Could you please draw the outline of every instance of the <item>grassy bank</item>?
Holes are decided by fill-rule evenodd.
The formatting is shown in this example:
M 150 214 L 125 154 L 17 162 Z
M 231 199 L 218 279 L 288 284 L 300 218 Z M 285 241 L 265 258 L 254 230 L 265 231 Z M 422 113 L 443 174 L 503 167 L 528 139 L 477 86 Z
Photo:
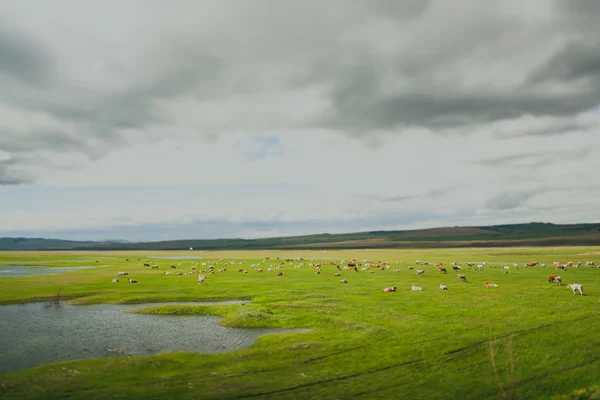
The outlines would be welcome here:
M 552 261 L 600 261 L 600 247 L 543 248 L 392 250 L 190 252 L 32 253 L 0 253 L 0 265 L 33 265 L 72 266 L 80 260 L 97 260 L 98 268 L 49 276 L 0 278 L 0 302 L 7 303 L 47 299 L 59 293 L 76 304 L 129 303 L 247 299 L 251 303 L 216 306 L 163 305 L 134 310 L 139 313 L 178 315 L 220 315 L 225 326 L 242 327 L 308 328 L 312 331 L 266 335 L 248 349 L 220 355 L 177 353 L 141 357 L 93 359 L 47 365 L 0 376 L 0 397 L 8 399 L 47 398 L 215 398 L 313 398 L 324 399 L 353 398 L 478 399 L 512 397 L 515 392 L 519 398 L 547 398 L 597 384 L 600 376 L 600 344 L 599 283 L 600 270 L 588 266 L 559 272 L 566 283 L 583 283 L 586 296 L 574 296 L 568 288 L 547 283 L 548 275 L 556 273 Z M 342 271 L 342 277 L 333 276 L 337 269 L 327 262 L 353 258 L 390 262 L 390 269 L 354 272 Z M 176 276 L 174 271 L 189 271 L 192 264 L 215 260 L 221 269 L 228 260 L 245 264 L 227 266 L 227 271 L 209 276 L 205 284 L 199 285 L 194 276 Z M 548 263 L 548 267 L 511 267 L 507 274 L 499 265 L 487 265 L 482 272 L 464 268 L 464 261 L 520 263 L 533 260 Z M 407 267 L 417 261 L 444 262 L 449 272 L 446 276 L 432 266 L 421 267 L 427 271 L 420 277 Z M 202 255 L 206 260 L 176 260 L 152 259 L 161 266 L 158 271 L 142 266 L 154 257 L 168 255 Z M 461 262 L 468 282 L 458 282 L 448 263 Z M 260 262 L 263 269 L 284 262 L 282 277 L 276 271 L 255 272 L 249 265 Z M 126 271 L 139 283 L 110 283 L 118 271 Z M 293 268 L 301 262 L 285 262 L 285 258 L 304 257 L 304 267 Z M 320 276 L 308 264 L 324 262 Z M 382 293 L 383 287 L 398 286 L 396 293 Z M 410 291 L 411 283 L 424 287 L 422 292 Z M 485 288 L 484 281 L 497 282 L 498 288 Z M 442 281 L 450 288 L 447 292 L 437 289 Z M 347 279 L 349 284 L 340 284 L 339 279 Z

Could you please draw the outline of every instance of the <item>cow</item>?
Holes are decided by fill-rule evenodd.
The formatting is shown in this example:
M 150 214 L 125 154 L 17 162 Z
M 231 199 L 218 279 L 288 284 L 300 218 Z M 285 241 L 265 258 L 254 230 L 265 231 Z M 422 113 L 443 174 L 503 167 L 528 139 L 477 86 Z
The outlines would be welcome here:
M 128 281 L 130 283 L 137 283 L 137 280 L 135 280 L 131 278 L 129 278 Z
M 411 287 L 412 292 L 413 291 L 422 291 L 422 287 L 417 286 L 413 285 Z
M 568 284 L 567 287 L 571 289 L 572 289 L 574 296 L 576 293 L 576 291 L 579 291 L 581 296 L 583 296 L 583 285 L 579 284 Z
M 349 282 L 347 280 L 343 279 L 339 281 L 341 282 L 339 283 L 343 284 L 347 284 Z
M 383 292 L 395 292 L 397 288 L 394 286 L 390 287 L 387 287 L 383 289 Z
M 277 276 L 283 276 L 284 274 L 284 272 L 281 272 L 281 271 L 277 273 Z
M 498 287 L 498 285 L 494 283 L 486 281 L 485 284 L 486 287 Z
M 441 291 L 442 290 L 448 290 L 447 286 L 443 283 L 441 283 L 439 287 Z
M 441 273 L 447 273 L 447 271 L 445 267 L 440 267 L 438 268 Z
M 178 268 L 174 265 L 171 265 L 170 267 L 171 269 L 175 269 Z
M 416 271 L 416 275 L 423 275 L 425 271 L 423 270 L 416 270 L 415 273 Z
M 454 265 L 452 268 L 454 271 L 461 270 L 461 267 L 457 265 Z
M 205 282 L 206 280 L 206 276 L 202 275 L 198 275 L 198 283 L 201 284 Z
M 159 265 L 152 265 L 152 267 L 150 268 L 154 269 L 158 269 L 159 267 Z
M 147 263 L 144 263 L 143 266 L 146 267 L 150 267 L 151 265 Z
M 552 283 L 554 282 L 559 286 L 563 285 L 562 284 L 562 279 L 560 276 L 556 275 L 550 275 L 548 279 L 548 283 Z
M 112 280 L 112 283 L 118 283 L 119 282 L 118 278 L 116 278 Z
M 525 264 L 525 267 L 532 267 L 538 265 L 538 262 L 536 261 L 531 261 L 533 262 L 529 262 Z
M 118 272 L 118 274 L 116 275 L 121 276 L 126 276 L 129 274 L 126 272 Z
M 467 281 L 466 276 L 462 274 L 458 274 L 457 277 L 457 279 L 460 281 L 461 280 L 466 282 Z

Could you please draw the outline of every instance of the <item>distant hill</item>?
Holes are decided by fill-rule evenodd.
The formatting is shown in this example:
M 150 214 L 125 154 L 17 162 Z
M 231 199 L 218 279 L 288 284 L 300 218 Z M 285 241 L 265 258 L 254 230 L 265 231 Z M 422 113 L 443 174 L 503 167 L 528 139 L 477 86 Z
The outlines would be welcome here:
M 523 224 L 465 227 L 444 227 L 428 229 L 397 231 L 378 231 L 336 234 L 320 234 L 300 236 L 247 239 L 178 240 L 153 242 L 129 242 L 121 240 L 99 242 L 95 241 L 73 241 L 37 238 L 0 238 L 0 251 L 20 250 L 183 250 L 192 247 L 196 250 L 239 250 L 262 249 L 345 249 L 389 248 L 482 247 L 528 246 L 600 245 L 600 223 L 577 224 L 528 223 Z

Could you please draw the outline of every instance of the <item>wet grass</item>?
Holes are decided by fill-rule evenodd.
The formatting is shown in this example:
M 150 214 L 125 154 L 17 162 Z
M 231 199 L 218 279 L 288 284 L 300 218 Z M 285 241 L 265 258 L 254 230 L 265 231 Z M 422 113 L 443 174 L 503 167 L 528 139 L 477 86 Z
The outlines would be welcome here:
M 548 275 L 555 273 L 552 261 L 600 261 L 600 248 L 539 248 L 349 251 L 168 252 L 173 255 L 200 254 L 208 260 L 243 261 L 243 266 L 227 266 L 228 271 L 211 275 L 201 286 L 194 276 L 163 275 L 171 264 L 177 264 L 177 271 L 190 271 L 190 266 L 207 260 L 154 260 L 162 267 L 157 271 L 142 266 L 153 255 L 168 255 L 164 252 L 145 253 L 0 253 L 0 263 L 15 256 L 35 261 L 37 265 L 73 266 L 73 260 L 102 258 L 106 268 L 74 271 L 52 276 L 0 278 L 0 302 L 7 303 L 51 299 L 60 287 L 61 300 L 69 299 L 76 304 L 119 303 L 125 304 L 176 301 L 214 301 L 244 299 L 252 302 L 228 305 L 163 305 L 137 309 L 131 312 L 176 315 L 221 315 L 221 324 L 233 327 L 308 328 L 312 331 L 264 335 L 250 349 L 217 355 L 175 353 L 141 357 L 97 359 L 58 363 L 0 376 L 0 397 L 8 399 L 53 398 L 204 398 L 217 399 L 240 398 L 382 399 L 399 398 L 430 399 L 547 398 L 597 384 L 600 379 L 600 313 L 600 269 L 584 266 L 559 273 L 566 283 L 583 283 L 586 296 L 573 296 L 569 289 L 546 283 Z M 511 268 L 507 274 L 497 265 L 487 265 L 483 271 L 463 269 L 468 281 L 458 283 L 455 273 L 440 274 L 435 267 L 425 266 L 426 273 L 420 277 L 407 267 L 417 259 L 448 264 L 452 261 L 523 262 L 533 260 L 549 263 L 549 267 Z M 322 274 L 316 276 L 309 260 L 337 261 L 351 258 L 390 261 L 390 270 L 343 272 L 341 277 L 334 276 L 336 267 L 324 264 Z M 250 270 L 249 265 L 266 259 L 263 268 L 284 262 L 283 276 Z M 118 271 L 127 271 L 138 284 L 110 283 Z M 305 266 L 297 269 L 283 259 L 303 256 Z M 397 293 L 382 293 L 383 287 L 398 286 Z M 411 292 L 411 283 L 423 287 L 423 292 Z M 499 288 L 485 288 L 484 281 L 496 282 Z M 442 281 L 450 288 L 447 292 L 437 289 Z M 247 274 L 237 272 L 238 267 L 248 270 Z M 343 277 L 349 284 L 338 283 Z

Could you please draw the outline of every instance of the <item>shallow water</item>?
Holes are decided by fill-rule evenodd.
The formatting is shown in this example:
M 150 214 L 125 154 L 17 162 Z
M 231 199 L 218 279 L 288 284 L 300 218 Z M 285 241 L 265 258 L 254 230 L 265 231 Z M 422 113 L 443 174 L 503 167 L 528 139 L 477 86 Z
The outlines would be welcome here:
M 203 259 L 203 257 L 201 256 L 154 256 L 150 257 L 147 258 L 151 259 L 164 259 L 183 260 L 189 259 L 192 260 Z
M 98 268 L 101 266 L 88 266 L 66 267 L 42 267 L 20 266 L 0 266 L 0 278 L 4 277 L 25 276 L 39 276 L 52 275 L 72 271 L 96 268 Z
M 169 316 L 136 314 L 123 312 L 127 310 L 161 304 L 222 304 L 243 303 L 240 301 L 213 303 L 160 303 L 129 305 L 96 305 L 76 306 L 65 304 L 60 308 L 46 307 L 46 303 L 34 303 L 0 306 L 0 320 L 2 324 L 0 331 L 0 374 L 32 367 L 41 364 L 67 360 L 114 356 L 147 355 L 173 351 L 191 351 L 205 353 L 219 353 L 248 347 L 260 336 L 270 333 L 292 331 L 280 329 L 245 329 L 224 327 L 217 324 L 222 317 L 212 316 Z M 105 349 L 117 350 L 119 352 L 110 352 Z

